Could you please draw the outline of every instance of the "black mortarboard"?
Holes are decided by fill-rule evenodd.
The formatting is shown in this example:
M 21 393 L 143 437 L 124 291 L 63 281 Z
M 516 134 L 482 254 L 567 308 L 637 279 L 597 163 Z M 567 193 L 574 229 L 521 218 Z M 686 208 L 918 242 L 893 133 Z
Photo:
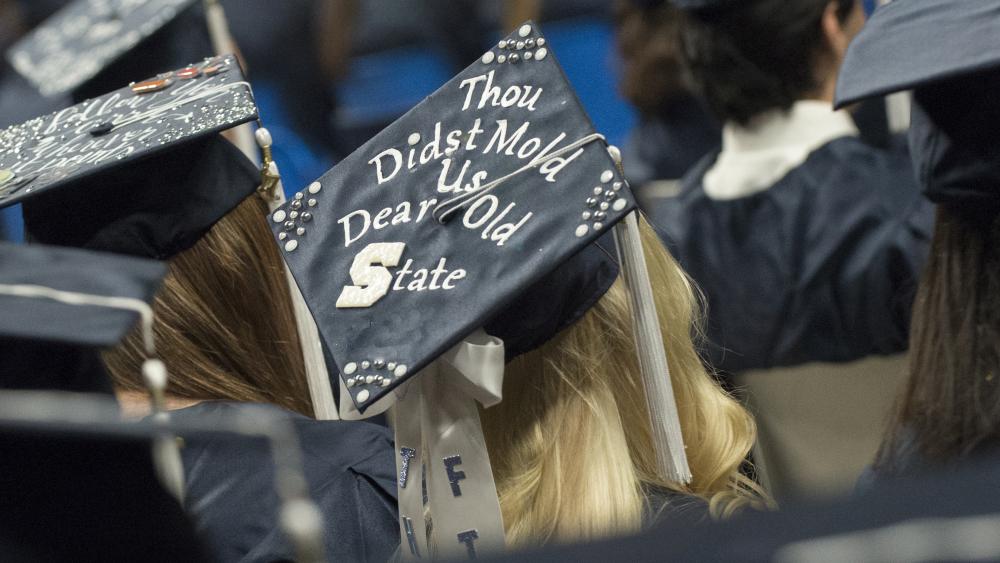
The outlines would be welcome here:
M 165 265 L 157 262 L 72 249 L 17 245 L 0 243 L 0 338 L 0 388 L 57 389 L 71 391 L 108 391 L 110 386 L 97 354 L 97 350 L 118 344 L 137 322 L 140 315 L 130 304 L 150 304 L 166 271 Z
M 633 197 L 541 35 L 527 24 L 359 149 L 273 214 L 273 225 L 290 266 L 350 393 L 362 411 L 476 329 L 492 323 L 493 331 L 520 353 L 539 345 L 582 314 L 599 299 L 618 275 L 613 246 L 602 249 L 594 242 L 634 208 Z M 506 312 L 504 308 L 520 298 L 521 306 Z
M 1000 124 L 1000 109 L 994 101 L 1000 86 L 1000 49 L 992 39 L 1000 29 L 1000 0 L 972 0 L 961 2 L 942 0 L 898 0 L 878 9 L 849 48 L 838 81 L 835 104 L 841 106 L 874 96 L 910 89 L 914 90 L 909 140 L 916 173 L 927 197 L 937 203 L 959 204 L 993 213 L 1000 207 L 1000 148 L 995 141 L 995 132 Z
M 943 0 L 897 0 L 881 7 L 874 13 L 849 48 L 837 82 L 835 104 L 840 107 L 863 99 L 926 86 L 962 76 L 1000 68 L 1000 43 L 994 40 L 1000 30 L 1000 1 L 990 0 L 953 1 Z
M 191 0 L 76 0 L 63 8 L 8 50 L 7 57 L 16 70 L 25 77 L 47 97 L 73 93 L 74 101 L 80 101 L 97 96 L 132 80 L 184 65 L 214 54 L 201 3 Z
M 3 509 L 0 513 L 0 547 L 18 549 L 24 561 L 207 561 L 207 557 L 190 521 L 179 504 L 159 483 L 151 455 L 152 432 L 139 433 L 108 426 L 88 429 L 56 424 L 32 424 L 0 422 L 0 496 L 3 500 Z
M 261 186 L 261 172 L 218 132 L 258 118 L 250 87 L 232 56 L 207 59 L 194 66 L 158 76 L 28 122 L 0 131 L 0 208 L 22 202 L 28 235 L 39 242 L 164 259 L 190 247 L 215 223 Z
M 102 347 L 115 346 L 134 326 L 139 317 L 135 311 L 63 302 L 31 295 L 15 296 L 4 290 L 13 286 L 32 286 L 70 293 L 151 302 L 166 272 L 166 265 L 155 261 L 73 249 L 0 243 L 0 318 L 0 337 L 16 338 Z
M 5 539 L 45 561 L 203 561 L 201 546 L 175 499 L 198 503 L 240 502 L 227 485 L 184 494 L 163 489 L 172 485 L 171 471 L 181 470 L 179 457 L 175 462 L 164 456 L 164 445 L 177 443 L 176 434 L 192 447 L 198 462 L 188 468 L 197 481 L 226 473 L 213 455 L 201 456 L 207 450 L 214 453 L 256 447 L 247 439 L 265 438 L 274 466 L 267 473 L 277 496 L 268 500 L 278 508 L 277 526 L 265 525 L 254 532 L 267 534 L 267 538 L 250 535 L 264 546 L 283 543 L 272 528 L 279 528 L 294 550 L 295 561 L 324 561 L 324 517 L 309 494 L 297 421 L 277 407 L 247 404 L 235 408 L 223 405 L 183 412 L 179 418 L 155 416 L 136 421 L 123 421 L 113 399 L 88 394 L 0 391 L 0 451 L 5 452 L 0 467 L 0 497 L 6 502 L 0 520 L 0 546 Z M 199 529 L 211 533 L 212 526 L 199 521 Z M 309 426 L 327 432 L 336 427 Z M 200 516 L 204 507 L 195 507 L 194 514 Z
M 0 389 L 56 389 L 66 391 L 110 392 L 111 386 L 99 356 L 99 349 L 117 345 L 139 319 L 138 307 L 151 303 L 167 269 L 157 262 L 70 249 L 16 245 L 0 243 L 0 350 Z

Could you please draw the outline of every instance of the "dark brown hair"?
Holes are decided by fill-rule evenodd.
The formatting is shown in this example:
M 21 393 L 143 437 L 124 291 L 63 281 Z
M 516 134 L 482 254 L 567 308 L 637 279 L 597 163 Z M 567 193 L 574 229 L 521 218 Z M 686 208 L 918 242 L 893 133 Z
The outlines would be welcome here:
M 168 368 L 170 376 L 169 394 L 179 398 L 202 400 L 228 400 L 271 403 L 313 417 L 301 349 L 281 256 L 266 221 L 268 208 L 258 195 L 251 195 L 213 226 L 194 246 L 171 259 L 168 274 L 154 304 L 157 352 Z M 134 331 L 120 346 L 104 354 L 105 362 L 116 386 L 124 390 L 142 391 L 140 372 L 144 358 L 139 331 Z
M 681 42 L 684 57 L 692 75 L 698 93 L 704 98 L 715 115 L 720 119 L 745 125 L 756 115 L 772 109 L 788 109 L 797 101 L 820 85 L 814 69 L 817 58 L 824 50 L 822 18 L 830 1 L 837 2 L 837 17 L 845 22 L 857 5 L 857 0 L 756 0 L 752 2 L 738 2 L 721 10 L 710 10 L 692 15 L 682 29 Z
M 1000 335 L 1000 215 L 993 213 L 982 214 L 939 205 L 930 256 L 917 292 L 911 329 L 909 379 L 898 402 L 890 430 L 879 452 L 876 464 L 881 471 L 896 471 L 899 456 L 917 454 L 920 459 L 935 463 L 952 462 L 1000 439 Z
M 624 65 L 621 86 L 622 94 L 643 114 L 654 114 L 659 112 L 674 99 L 688 93 L 690 89 L 681 56 L 679 31 L 684 19 L 684 13 L 667 2 L 647 8 L 639 7 L 629 0 L 619 0 L 616 7 L 617 38 Z

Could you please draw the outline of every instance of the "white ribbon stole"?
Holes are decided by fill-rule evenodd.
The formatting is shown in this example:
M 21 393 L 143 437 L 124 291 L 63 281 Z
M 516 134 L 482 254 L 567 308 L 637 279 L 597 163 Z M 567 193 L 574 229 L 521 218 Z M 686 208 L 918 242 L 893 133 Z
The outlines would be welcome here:
M 504 347 L 502 341 L 479 330 L 448 351 L 417 375 L 403 396 L 399 397 L 394 409 L 401 543 L 400 552 L 404 560 L 475 557 L 482 554 L 502 551 L 506 545 L 502 518 L 488 453 L 476 403 L 488 407 L 501 402 L 504 370 Z

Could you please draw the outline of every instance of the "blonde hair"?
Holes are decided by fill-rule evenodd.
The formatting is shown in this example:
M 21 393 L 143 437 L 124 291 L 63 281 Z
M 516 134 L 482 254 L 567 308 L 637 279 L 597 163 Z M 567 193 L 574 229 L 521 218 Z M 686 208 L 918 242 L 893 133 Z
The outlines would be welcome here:
M 650 424 L 635 350 L 628 293 L 620 277 L 589 312 L 542 347 L 512 361 L 507 368 L 503 402 L 481 414 L 510 547 L 590 539 L 639 531 L 647 509 L 646 494 L 652 488 L 694 495 L 706 500 L 713 517 L 726 517 L 749 503 L 761 506 L 768 502 L 759 487 L 739 472 L 755 439 L 756 429 L 750 414 L 707 372 L 693 345 L 693 336 L 698 333 L 698 304 L 691 283 L 644 220 L 641 226 L 645 252 L 656 301 L 689 460 L 694 478 L 689 485 L 665 482 L 657 476 Z
M 313 414 L 302 355 L 282 260 L 266 220 L 267 206 L 259 196 L 251 195 L 215 224 L 194 246 L 170 259 L 168 274 L 154 304 L 157 351 L 170 373 L 168 392 L 173 397 L 198 400 L 225 400 L 272 403 L 308 416 Z M 134 331 L 117 347 L 104 353 L 104 361 L 117 389 L 128 391 L 142 391 L 140 372 L 144 358 L 139 331 Z

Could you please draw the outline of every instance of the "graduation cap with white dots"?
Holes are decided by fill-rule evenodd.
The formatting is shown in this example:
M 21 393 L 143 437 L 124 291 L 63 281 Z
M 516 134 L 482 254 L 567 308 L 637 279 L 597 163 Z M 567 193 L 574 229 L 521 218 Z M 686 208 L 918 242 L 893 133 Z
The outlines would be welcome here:
M 272 227 L 292 273 L 312 313 L 330 361 L 342 414 L 376 413 L 395 400 L 403 542 L 412 556 L 426 551 L 419 487 L 405 486 L 424 465 L 438 544 L 462 550 L 503 546 L 502 526 L 474 400 L 486 406 L 497 403 L 504 359 L 532 350 L 581 317 L 608 289 L 622 270 L 637 300 L 636 316 L 652 315 L 637 324 L 640 355 L 645 373 L 664 474 L 681 483 L 689 478 L 660 334 L 639 243 L 634 199 L 620 171 L 617 150 L 611 150 L 592 125 L 539 28 L 528 22 L 272 214 Z M 622 253 L 615 252 L 614 230 Z
M 137 80 L 124 88 L 0 131 L 0 208 L 21 203 L 28 235 L 34 241 L 161 259 L 169 258 L 195 244 L 216 222 L 257 190 L 273 193 L 277 178 L 264 173 L 218 133 L 259 118 L 250 86 L 234 57 L 230 55 L 205 59 L 180 69 Z M 264 146 L 271 144 L 265 129 L 257 131 Z

